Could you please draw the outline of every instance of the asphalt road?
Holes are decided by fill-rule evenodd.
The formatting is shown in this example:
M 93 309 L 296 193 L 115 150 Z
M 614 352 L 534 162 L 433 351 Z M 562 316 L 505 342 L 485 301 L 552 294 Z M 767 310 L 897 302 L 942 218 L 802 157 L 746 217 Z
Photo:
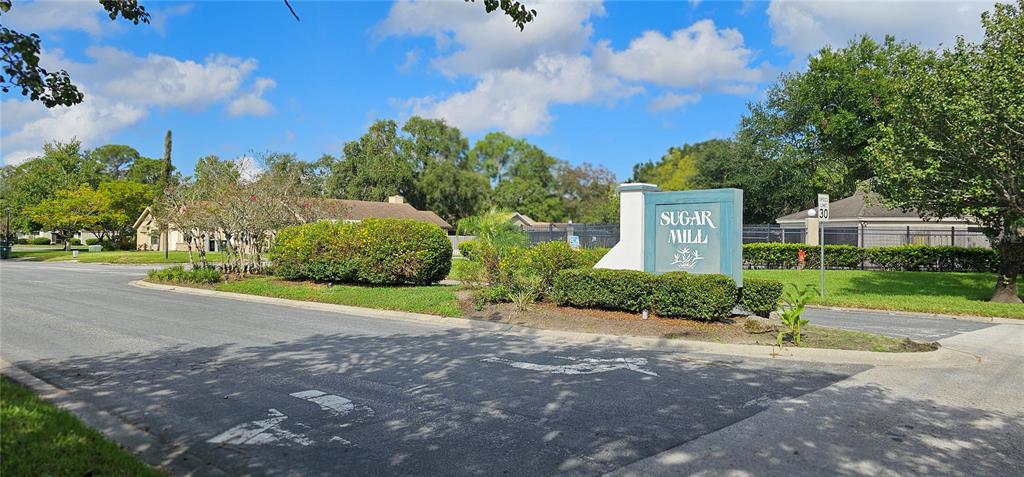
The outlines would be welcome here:
M 879 368 L 755 359 L 688 357 L 677 352 L 561 343 L 531 337 L 421 323 L 370 318 L 134 288 L 127 283 L 142 276 L 145 267 L 31 263 L 0 264 L 0 355 L 24 370 L 166 441 L 186 445 L 191 453 L 231 475 L 598 475 L 615 471 L 628 475 L 666 474 L 817 475 L 847 472 L 846 460 L 858 461 L 873 474 L 961 470 L 967 475 L 1010 475 L 1024 463 L 1017 443 L 1024 437 L 1018 414 L 1012 412 L 1021 395 L 1010 378 L 1020 379 L 1021 357 L 1010 352 L 1013 369 L 972 370 L 978 387 L 1000 382 L 1011 402 L 1005 407 L 947 403 L 922 395 L 925 385 L 906 392 L 884 387 L 885 380 L 904 382 L 907 376 L 882 374 L 837 406 L 837 391 Z M 927 460 L 910 467 L 875 448 L 892 446 L 891 426 L 857 414 L 884 415 L 903 406 L 918 409 L 919 415 L 905 414 L 900 422 L 913 428 L 917 418 L 930 424 L 927 436 L 897 429 Z M 814 452 L 846 439 L 843 446 L 818 457 Z M 775 421 L 735 434 L 760 418 Z M 967 448 L 950 449 L 945 434 Z M 862 438 L 864 451 L 848 440 Z M 731 433 L 724 451 L 715 448 Z M 946 445 L 939 454 L 927 446 Z M 750 448 L 732 455 L 731 448 Z
M 931 342 L 995 326 L 991 323 L 934 316 L 901 314 L 882 311 L 853 311 L 824 308 L 807 308 L 803 315 L 814 325 L 849 329 L 904 338 L 908 338 L 923 342 Z

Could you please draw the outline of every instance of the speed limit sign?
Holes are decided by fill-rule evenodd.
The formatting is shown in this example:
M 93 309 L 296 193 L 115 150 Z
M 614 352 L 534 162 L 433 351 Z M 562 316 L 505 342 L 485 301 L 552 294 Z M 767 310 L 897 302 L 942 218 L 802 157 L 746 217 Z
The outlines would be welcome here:
M 829 205 L 829 194 L 817 194 L 817 213 L 819 220 L 824 221 L 828 221 L 830 216 Z

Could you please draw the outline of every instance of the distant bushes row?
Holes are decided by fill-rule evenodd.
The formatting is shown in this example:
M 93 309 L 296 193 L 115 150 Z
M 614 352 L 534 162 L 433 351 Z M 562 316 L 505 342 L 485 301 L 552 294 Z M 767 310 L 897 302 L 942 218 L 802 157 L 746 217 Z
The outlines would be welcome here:
M 742 297 L 731 277 L 715 274 L 690 274 L 683 272 L 673 272 L 657 275 L 639 271 L 584 268 L 557 272 L 551 292 L 551 300 L 560 305 L 567 306 L 638 312 L 648 309 L 662 317 L 679 317 L 704 320 L 722 319 L 731 316 L 734 306 L 741 303 L 751 313 L 766 314 L 776 309 L 782 293 L 782 283 L 774 280 L 752 280 L 745 282 Z
M 404 219 L 367 219 L 357 223 L 331 222 L 325 221 L 289 227 L 279 231 L 269 254 L 275 274 L 287 279 L 307 279 L 324 282 L 361 283 L 376 285 L 429 284 L 443 280 L 451 268 L 452 249 L 446 233 L 435 225 L 420 221 Z
M 993 249 L 943 246 L 910 245 L 870 248 L 865 248 L 848 245 L 825 245 L 825 268 L 854 269 L 867 265 L 884 270 L 897 271 L 987 272 L 995 271 L 999 262 L 998 253 Z M 775 243 L 752 243 L 743 245 L 743 259 L 746 266 L 754 268 L 797 268 L 799 264 L 799 250 L 805 251 L 805 267 L 812 268 L 819 266 L 819 247 L 805 244 Z

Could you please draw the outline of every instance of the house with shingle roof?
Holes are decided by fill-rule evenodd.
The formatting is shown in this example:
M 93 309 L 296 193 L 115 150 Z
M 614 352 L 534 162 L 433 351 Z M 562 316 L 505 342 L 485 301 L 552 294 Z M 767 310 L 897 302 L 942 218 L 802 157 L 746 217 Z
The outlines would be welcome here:
M 453 230 L 453 226 L 433 212 L 419 210 L 406 202 L 402 196 L 396 195 L 388 198 L 388 202 L 380 202 L 344 199 L 324 199 L 339 206 L 329 208 L 338 211 L 338 216 L 331 219 L 352 222 L 357 222 L 370 218 L 384 218 L 411 219 L 431 223 L 438 226 L 450 234 Z M 148 207 L 133 224 L 136 231 L 136 247 L 141 250 L 160 250 L 165 240 Z M 168 238 L 171 250 L 184 251 L 188 249 L 181 232 L 171 225 Z M 208 251 L 215 251 L 221 248 L 222 237 L 211 237 L 206 245 Z
M 831 202 L 829 220 L 824 224 L 826 244 L 845 244 L 869 247 L 912 244 L 933 245 L 949 245 L 988 246 L 988 242 L 977 231 L 977 225 L 968 219 L 950 217 L 926 220 L 914 211 L 884 206 L 876 194 L 858 190 L 853 196 Z M 804 233 L 809 227 L 809 219 L 816 224 L 816 219 L 810 218 L 806 210 L 776 218 L 776 222 L 781 226 L 786 242 L 804 242 Z M 810 228 L 817 232 L 817 226 L 812 223 Z

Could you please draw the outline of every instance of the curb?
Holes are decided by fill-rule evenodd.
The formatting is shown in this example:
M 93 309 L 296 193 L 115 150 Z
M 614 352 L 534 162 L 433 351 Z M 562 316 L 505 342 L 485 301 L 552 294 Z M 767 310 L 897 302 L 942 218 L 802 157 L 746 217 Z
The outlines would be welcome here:
M 342 305 L 321 303 L 218 291 L 208 289 L 152 283 L 136 279 L 131 285 L 140 288 L 243 301 L 365 317 L 414 322 L 449 328 L 494 331 L 513 335 L 556 340 L 581 344 L 629 346 L 694 354 L 769 359 L 777 359 L 785 361 L 812 361 L 839 364 L 853 364 L 879 366 L 947 367 L 976 365 L 979 359 L 975 356 L 943 347 L 931 352 L 884 353 L 876 352 L 787 347 L 783 351 L 775 353 L 773 347 L 756 345 L 730 344 L 649 337 L 624 336 L 531 328 L 518 325 L 496 323 L 466 319 L 400 311 L 382 310 Z
M 955 315 L 934 313 L 905 311 L 878 309 L 819 305 L 806 305 L 806 309 L 812 309 L 853 312 L 859 312 L 900 316 L 937 319 L 967 321 L 999 324 L 1024 325 L 1024 319 L 1007 318 L 999 317 L 988 317 L 972 315 Z
M 146 464 L 166 471 L 174 475 L 193 476 L 225 476 L 229 474 L 191 453 L 187 444 L 176 442 L 164 442 L 151 434 L 119 419 L 106 411 L 99 409 L 84 401 L 78 400 L 65 391 L 43 381 L 24 370 L 0 358 L 0 373 L 14 381 L 27 387 L 41 398 L 51 403 L 60 409 L 71 413 L 86 425 L 102 434 L 142 460 Z

